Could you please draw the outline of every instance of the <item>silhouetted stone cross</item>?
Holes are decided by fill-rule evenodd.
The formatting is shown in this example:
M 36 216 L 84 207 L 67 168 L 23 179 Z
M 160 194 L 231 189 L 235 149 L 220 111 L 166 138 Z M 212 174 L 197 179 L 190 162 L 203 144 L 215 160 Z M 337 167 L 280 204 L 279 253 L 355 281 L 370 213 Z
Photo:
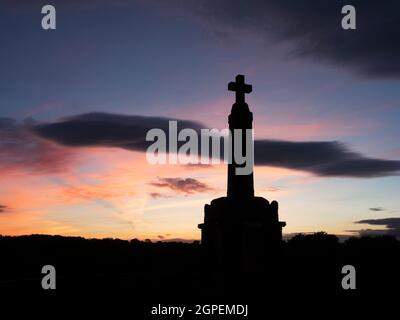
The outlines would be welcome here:
M 245 79 L 244 75 L 237 75 L 235 81 L 236 82 L 230 82 L 228 85 L 228 90 L 230 91 L 234 91 L 236 96 L 236 103 L 244 103 L 245 101 L 245 96 L 246 92 L 247 94 L 252 92 L 252 85 L 246 84 L 245 83 Z

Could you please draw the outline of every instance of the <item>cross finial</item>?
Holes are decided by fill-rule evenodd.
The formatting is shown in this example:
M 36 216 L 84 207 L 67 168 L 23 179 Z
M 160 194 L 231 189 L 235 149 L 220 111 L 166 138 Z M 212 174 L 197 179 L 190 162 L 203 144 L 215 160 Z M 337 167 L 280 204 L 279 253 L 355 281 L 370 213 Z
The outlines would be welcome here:
M 228 85 L 228 90 L 231 91 L 235 91 L 236 99 L 236 103 L 244 103 L 245 101 L 245 94 L 247 93 L 251 93 L 252 91 L 252 85 L 246 84 L 245 83 L 245 79 L 244 75 L 237 75 L 235 81 L 236 82 L 230 82 Z

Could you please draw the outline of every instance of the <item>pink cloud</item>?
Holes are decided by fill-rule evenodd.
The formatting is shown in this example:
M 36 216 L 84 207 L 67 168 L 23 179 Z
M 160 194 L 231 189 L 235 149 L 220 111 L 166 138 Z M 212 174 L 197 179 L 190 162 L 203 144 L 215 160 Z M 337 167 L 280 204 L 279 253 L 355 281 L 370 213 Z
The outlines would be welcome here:
M 158 178 L 157 180 L 150 183 L 152 186 L 160 188 L 166 188 L 182 194 L 187 195 L 197 193 L 204 193 L 213 191 L 213 188 L 202 182 L 196 179 L 192 178 Z
M 9 172 L 19 173 L 22 172 L 29 172 L 35 174 L 45 174 L 61 172 L 65 172 L 69 170 L 73 162 L 76 161 L 76 152 L 70 148 L 65 147 L 48 140 L 43 139 L 31 133 L 29 129 L 30 123 L 20 124 L 10 119 L 0 119 L 0 169 L 2 173 Z

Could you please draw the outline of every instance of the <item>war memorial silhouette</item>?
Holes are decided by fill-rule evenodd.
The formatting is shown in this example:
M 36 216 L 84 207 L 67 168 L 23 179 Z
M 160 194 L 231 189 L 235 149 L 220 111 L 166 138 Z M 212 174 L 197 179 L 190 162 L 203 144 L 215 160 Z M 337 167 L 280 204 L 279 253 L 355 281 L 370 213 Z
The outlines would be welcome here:
M 278 201 L 269 202 L 266 198 L 254 196 L 254 178 L 252 169 L 250 175 L 237 175 L 236 170 L 240 165 L 233 160 L 228 166 L 227 191 L 227 196 L 212 200 L 210 204 L 206 204 L 204 208 L 204 223 L 197 225 L 201 230 L 201 243 L 209 258 L 213 260 L 218 265 L 230 264 L 240 268 L 253 267 L 257 265 L 261 265 L 279 250 L 282 240 L 282 229 L 287 223 L 279 221 L 278 212 Z M 235 130 L 239 129 L 243 130 L 252 129 L 253 115 L 245 101 L 245 94 L 252 93 L 252 86 L 245 83 L 245 76 L 240 74 L 236 76 L 236 81 L 228 83 L 228 90 L 235 92 L 236 100 L 232 107 L 228 120 L 231 133 Z M 246 144 L 245 134 L 241 134 L 242 145 Z M 234 151 L 234 140 L 231 144 L 231 155 Z M 247 148 L 242 146 L 242 152 L 246 152 Z M 231 134 L 232 139 L 235 139 L 235 135 Z

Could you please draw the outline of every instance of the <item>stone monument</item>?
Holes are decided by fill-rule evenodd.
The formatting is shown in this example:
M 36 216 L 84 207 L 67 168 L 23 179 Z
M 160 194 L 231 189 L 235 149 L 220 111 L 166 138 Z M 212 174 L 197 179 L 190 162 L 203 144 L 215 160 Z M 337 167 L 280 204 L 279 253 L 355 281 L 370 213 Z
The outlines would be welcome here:
M 239 165 L 233 160 L 228 166 L 228 181 L 227 196 L 212 200 L 210 204 L 206 204 L 204 208 L 204 223 L 197 225 L 201 230 L 201 243 L 209 257 L 216 265 L 223 266 L 229 265 L 244 269 L 262 266 L 275 256 L 282 244 L 282 229 L 287 223 L 280 222 L 278 216 L 278 204 L 275 200 L 270 203 L 266 198 L 254 196 L 253 170 L 249 175 L 236 175 L 236 169 Z M 253 86 L 245 84 L 244 75 L 236 75 L 236 82 L 230 82 L 227 89 L 236 93 L 236 100 L 232 107 L 228 120 L 232 139 L 234 139 L 233 129 L 252 129 L 253 115 L 245 101 L 245 94 L 251 93 Z M 244 131 L 242 134 L 242 143 L 246 143 Z M 232 154 L 235 143 L 231 142 Z M 242 148 L 242 154 L 247 148 Z

